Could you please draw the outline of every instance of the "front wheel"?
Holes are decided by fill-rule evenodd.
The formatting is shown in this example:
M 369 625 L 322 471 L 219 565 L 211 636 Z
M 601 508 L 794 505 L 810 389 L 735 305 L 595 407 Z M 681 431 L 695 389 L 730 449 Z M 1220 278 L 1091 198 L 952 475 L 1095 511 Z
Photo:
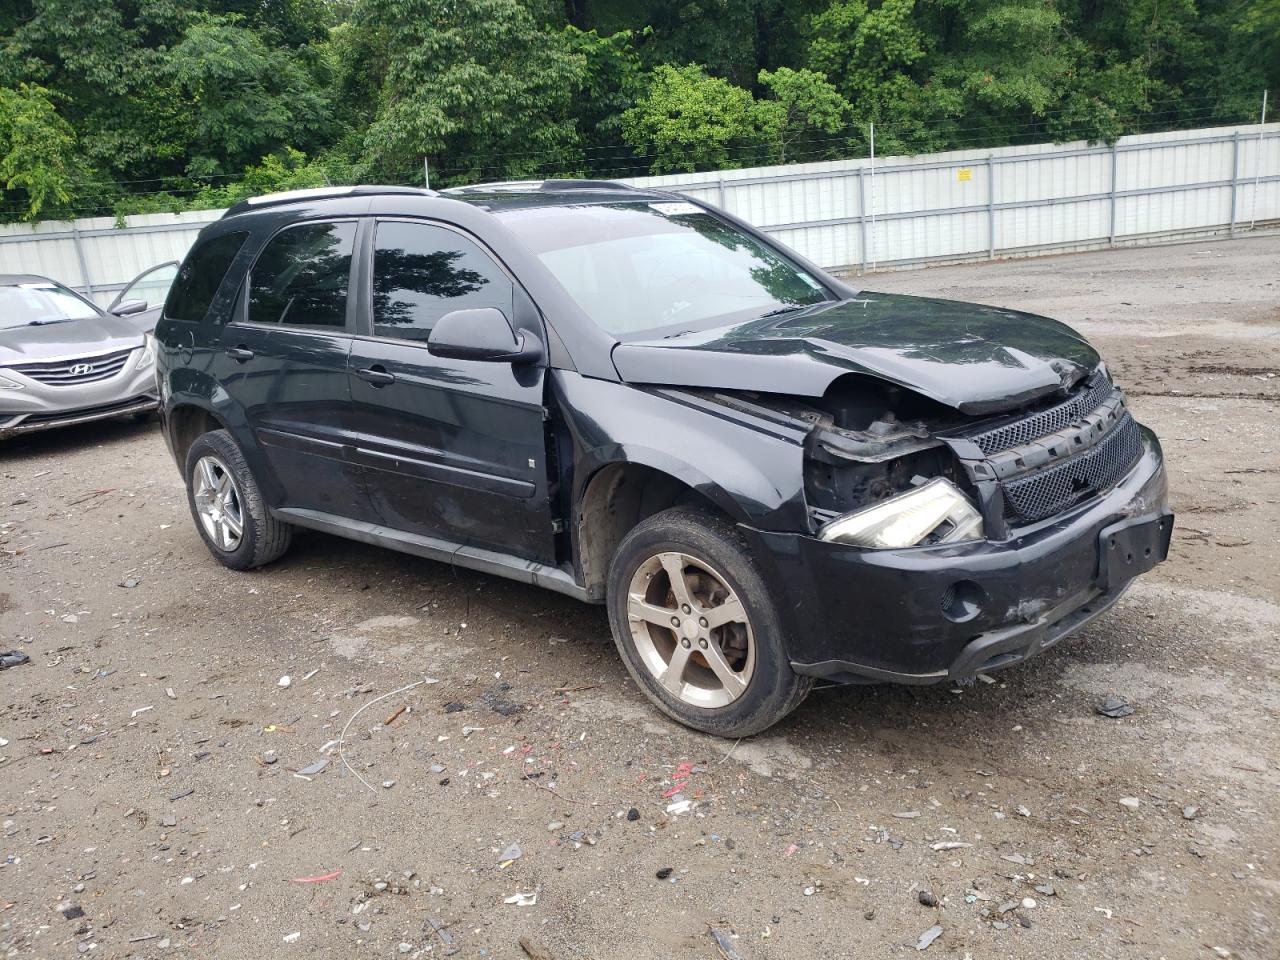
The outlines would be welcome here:
M 185 460 L 189 505 L 199 533 L 214 557 L 227 567 L 238 570 L 246 570 L 274 561 L 286 551 L 291 541 L 293 527 L 272 517 L 239 448 L 226 430 L 217 430 L 203 434 L 192 445 Z
M 608 603 L 613 635 L 630 674 L 661 710 L 688 727 L 720 736 L 739 737 L 763 731 L 795 709 L 811 689 L 811 681 L 792 672 L 775 603 L 740 534 L 726 520 L 706 512 L 675 507 L 644 520 L 623 539 L 610 565 Z

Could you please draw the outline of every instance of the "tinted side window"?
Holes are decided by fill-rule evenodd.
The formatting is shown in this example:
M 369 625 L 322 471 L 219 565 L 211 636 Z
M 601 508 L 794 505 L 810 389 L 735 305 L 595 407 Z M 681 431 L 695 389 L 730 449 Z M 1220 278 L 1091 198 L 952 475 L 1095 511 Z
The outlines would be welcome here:
M 354 222 L 308 223 L 286 228 L 271 239 L 261 252 L 251 272 L 249 289 L 248 320 L 255 323 L 272 323 L 316 327 L 344 327 L 350 272 L 356 227 Z
M 211 303 L 232 261 L 243 245 L 248 234 L 243 231 L 224 235 L 198 243 L 184 260 L 173 283 L 166 301 L 164 315 L 172 319 L 199 323 L 203 321 Z
M 450 311 L 483 307 L 497 307 L 512 316 L 513 286 L 509 278 L 479 246 L 454 231 L 427 224 L 386 221 L 376 226 L 373 278 L 373 318 L 375 335 L 424 342 L 438 319 Z

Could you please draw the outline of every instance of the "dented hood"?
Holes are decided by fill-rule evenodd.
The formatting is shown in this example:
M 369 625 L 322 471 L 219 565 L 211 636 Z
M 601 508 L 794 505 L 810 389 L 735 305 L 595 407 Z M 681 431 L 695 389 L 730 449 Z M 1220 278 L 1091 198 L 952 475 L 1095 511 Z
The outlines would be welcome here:
M 623 343 L 614 348 L 613 361 L 620 377 L 628 383 L 748 390 L 816 397 L 823 395 L 834 380 L 849 373 L 868 375 L 894 383 L 969 414 L 986 414 L 1012 408 L 1070 385 L 1099 364 L 1098 354 L 1073 330 L 1059 322 L 1029 313 L 956 301 L 888 294 L 862 293 L 855 298 L 661 340 Z

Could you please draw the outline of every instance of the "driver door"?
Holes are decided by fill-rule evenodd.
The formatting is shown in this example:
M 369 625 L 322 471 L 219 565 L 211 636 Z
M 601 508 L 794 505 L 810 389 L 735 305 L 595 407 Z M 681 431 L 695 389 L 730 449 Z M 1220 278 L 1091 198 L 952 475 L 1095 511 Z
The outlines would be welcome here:
M 378 220 L 366 247 L 368 287 L 361 295 L 363 322 L 348 359 L 357 462 L 364 468 L 370 498 L 383 523 L 397 530 L 490 549 L 551 565 L 555 560 L 549 494 L 543 364 L 442 359 L 428 352 L 427 339 L 437 319 L 454 310 L 487 307 L 501 309 L 509 318 L 537 316 L 531 300 L 480 243 L 452 228 L 424 221 Z

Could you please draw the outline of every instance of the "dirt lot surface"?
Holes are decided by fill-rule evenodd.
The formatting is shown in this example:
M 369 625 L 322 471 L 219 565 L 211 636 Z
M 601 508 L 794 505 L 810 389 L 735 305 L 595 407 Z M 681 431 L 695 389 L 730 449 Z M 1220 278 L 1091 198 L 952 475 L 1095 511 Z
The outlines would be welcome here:
M 808 958 L 914 956 L 925 931 L 942 926 L 926 957 L 1280 958 L 1280 237 L 1265 238 L 876 275 L 866 287 L 962 298 L 1050 313 L 1081 328 L 1105 351 L 1137 414 L 1163 437 L 1179 519 L 1172 557 L 1101 620 L 1035 661 L 969 687 L 824 689 L 769 734 L 734 744 L 694 734 L 667 722 L 626 679 L 601 610 L 517 584 L 320 535 L 301 536 L 283 561 L 250 575 L 228 572 L 212 561 L 192 527 L 181 482 L 154 425 L 107 424 L 30 437 L 0 446 L 0 648 L 25 650 L 32 662 L 0 673 L 0 957 L 519 957 L 554 958 Z M 1094 709 L 1111 692 L 1133 704 L 1133 715 L 1111 720 Z M 680 781 L 689 812 L 667 814 Z M 347 769 L 333 744 L 348 729 Z

